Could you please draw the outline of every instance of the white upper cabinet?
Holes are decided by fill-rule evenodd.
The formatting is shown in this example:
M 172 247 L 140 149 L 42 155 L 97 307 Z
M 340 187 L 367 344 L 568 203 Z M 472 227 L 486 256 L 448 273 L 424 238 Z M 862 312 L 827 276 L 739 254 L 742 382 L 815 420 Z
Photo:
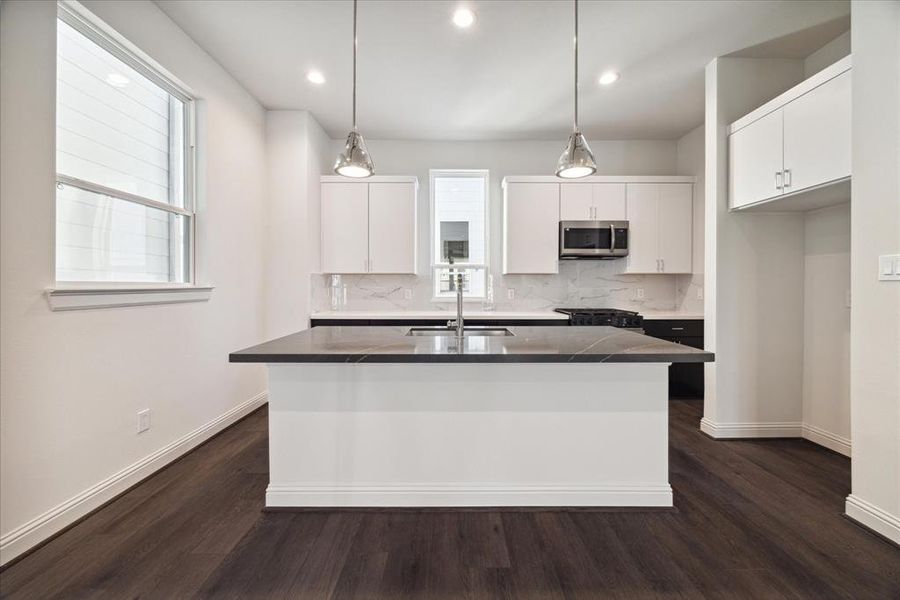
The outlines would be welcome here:
M 370 183 L 368 201 L 369 228 L 368 271 L 374 273 L 416 273 L 416 191 L 414 186 L 407 183 Z
M 692 273 L 693 189 L 692 184 L 660 184 L 658 191 L 659 254 L 661 271 L 665 273 Z
M 626 215 L 629 222 L 629 254 L 626 260 L 626 273 L 692 273 L 692 203 L 693 185 L 689 183 L 635 183 L 627 185 Z
M 577 220 L 625 220 L 625 183 L 560 183 L 560 220 L 564 221 Z
M 850 176 L 851 57 L 846 57 L 732 124 L 729 139 L 729 195 L 731 209 L 739 209 L 765 204 L 765 210 L 807 210 L 839 201 L 846 201 L 847 195 L 828 184 L 846 182 Z
M 416 274 L 416 206 L 417 180 L 411 177 L 378 177 L 356 182 L 333 176 L 324 176 L 321 185 L 321 218 L 322 272 L 338 274 L 389 273 Z
M 322 261 L 322 271 L 326 273 L 367 273 L 368 251 L 368 185 L 356 183 L 323 183 L 321 187 Z
M 659 272 L 659 222 L 658 199 L 658 184 L 629 184 L 627 190 L 627 215 L 629 223 L 629 253 L 626 259 L 626 271 L 636 273 L 652 273 Z
M 594 203 L 593 196 L 593 186 L 590 184 L 578 183 L 563 183 L 559 185 L 559 220 L 565 221 L 586 220 L 593 220 Z
M 558 272 L 559 241 L 558 236 L 560 213 L 560 183 L 508 183 L 504 182 L 503 229 L 503 274 L 552 274 Z
M 769 114 L 752 124 L 731 135 L 729 139 L 729 164 L 730 168 L 729 191 L 732 207 L 736 208 L 771 198 L 782 193 L 782 177 L 783 165 L 782 148 L 783 112 L 779 110 Z
M 784 189 L 786 193 L 807 188 L 850 176 L 851 172 L 851 72 L 847 71 L 786 105 L 784 109 Z

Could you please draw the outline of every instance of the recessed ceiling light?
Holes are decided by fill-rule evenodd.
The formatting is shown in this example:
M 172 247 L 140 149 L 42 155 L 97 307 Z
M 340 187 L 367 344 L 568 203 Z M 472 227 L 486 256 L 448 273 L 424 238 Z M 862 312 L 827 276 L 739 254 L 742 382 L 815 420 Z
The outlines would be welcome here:
M 453 23 L 460 28 L 468 28 L 475 22 L 475 15 L 473 11 L 467 8 L 459 8 L 454 12 L 453 19 Z
M 609 85 L 617 81 L 620 76 L 618 72 L 612 71 L 607 71 L 602 73 L 598 80 L 599 84 L 604 85 Z
M 106 78 L 106 82 L 110 85 L 117 88 L 123 88 L 129 85 L 130 81 L 127 77 L 118 73 L 109 73 Z
M 318 85 L 322 85 L 325 81 L 325 77 L 321 72 L 316 70 L 312 70 L 307 73 L 307 80 L 312 83 Z

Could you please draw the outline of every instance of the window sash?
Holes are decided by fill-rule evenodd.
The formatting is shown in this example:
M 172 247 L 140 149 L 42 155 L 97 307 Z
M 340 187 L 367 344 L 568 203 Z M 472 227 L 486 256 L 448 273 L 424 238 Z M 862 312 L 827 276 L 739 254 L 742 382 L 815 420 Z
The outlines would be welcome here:
M 447 301 L 453 299 L 454 295 L 442 295 L 437 293 L 437 270 L 442 269 L 452 268 L 465 269 L 483 269 L 485 280 L 489 270 L 491 240 L 490 235 L 490 178 L 489 171 L 485 169 L 432 169 L 429 173 L 429 188 L 431 216 L 429 243 L 431 259 L 432 301 Z M 440 255 L 436 255 L 436 236 L 440 235 L 437 230 L 435 185 L 435 179 L 464 178 L 477 178 L 482 178 L 484 186 L 484 240 L 485 244 L 483 262 L 456 262 L 452 263 L 436 260 Z M 483 299 L 484 295 L 468 296 L 466 300 L 478 300 Z
M 182 182 L 182 207 L 58 173 L 56 177 L 57 183 L 108 196 L 120 200 L 179 215 L 187 219 L 189 238 L 184 259 L 185 264 L 179 265 L 186 273 L 186 282 L 155 282 L 152 287 L 182 287 L 196 284 L 195 242 L 196 236 L 195 210 L 197 161 L 196 154 L 196 107 L 193 95 L 179 82 L 114 31 L 102 26 L 89 12 L 76 2 L 61 0 L 57 3 L 57 17 L 109 53 L 148 79 L 183 104 L 182 127 L 182 158 L 181 162 Z M 56 252 L 54 248 L 53 257 L 53 280 L 57 286 L 61 284 L 67 287 L 85 285 L 96 287 L 97 282 L 59 281 L 57 277 Z M 126 287 L 135 283 L 123 281 L 119 282 L 107 282 L 106 288 L 111 284 Z M 54 216 L 54 245 L 56 241 L 56 217 Z

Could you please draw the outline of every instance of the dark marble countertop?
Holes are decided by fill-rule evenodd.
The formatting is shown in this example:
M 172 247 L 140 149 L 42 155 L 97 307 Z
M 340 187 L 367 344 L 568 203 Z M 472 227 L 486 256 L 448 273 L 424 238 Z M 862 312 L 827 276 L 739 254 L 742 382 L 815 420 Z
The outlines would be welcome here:
M 461 341 L 451 336 L 407 336 L 410 327 L 317 327 L 270 341 L 230 354 L 230 363 L 456 363 L 460 362 L 491 363 L 633 362 L 691 363 L 710 362 L 715 359 L 712 353 L 613 327 L 544 326 L 540 327 L 517 326 L 509 328 L 513 336 L 468 336 Z

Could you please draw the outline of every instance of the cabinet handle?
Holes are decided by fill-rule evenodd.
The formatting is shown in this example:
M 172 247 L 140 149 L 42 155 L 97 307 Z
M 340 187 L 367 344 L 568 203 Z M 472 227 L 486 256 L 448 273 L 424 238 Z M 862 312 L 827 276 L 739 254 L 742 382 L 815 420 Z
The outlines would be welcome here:
M 783 172 L 779 171 L 775 173 L 775 185 L 776 189 L 781 190 L 783 189 Z
M 664 259 L 661 259 L 662 272 L 665 272 L 665 264 Z
M 660 260 L 658 259 L 656 259 L 657 268 L 657 272 L 660 272 Z
M 783 172 L 783 182 L 784 180 L 783 187 L 786 188 L 791 187 L 792 178 L 790 169 L 785 169 Z

